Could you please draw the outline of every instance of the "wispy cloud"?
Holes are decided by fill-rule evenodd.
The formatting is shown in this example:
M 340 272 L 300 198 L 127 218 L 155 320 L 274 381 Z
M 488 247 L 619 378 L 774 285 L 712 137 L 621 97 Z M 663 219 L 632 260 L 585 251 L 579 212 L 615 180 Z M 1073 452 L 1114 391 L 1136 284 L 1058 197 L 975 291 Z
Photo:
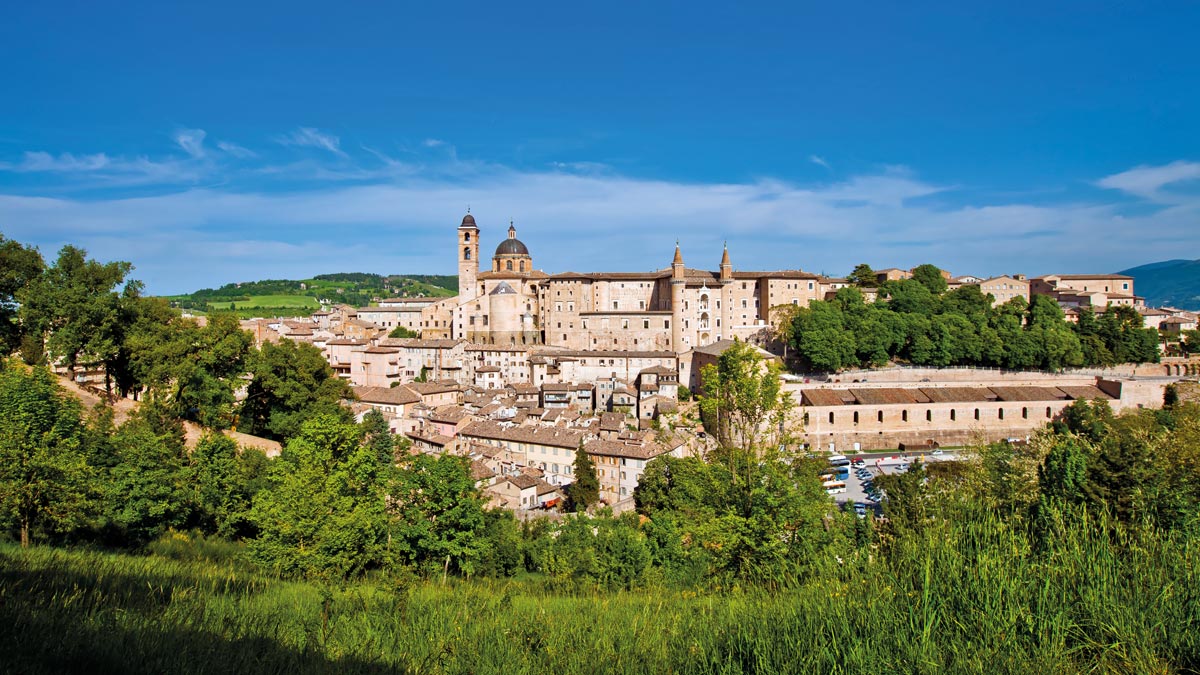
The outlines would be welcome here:
M 21 173 L 35 173 L 56 174 L 87 181 L 87 183 L 113 186 L 159 184 L 169 185 L 194 182 L 206 175 L 205 167 L 191 160 L 185 161 L 169 158 L 155 161 L 145 157 L 130 158 L 111 157 L 104 153 L 81 155 L 66 153 L 55 155 L 40 151 L 24 152 L 21 162 L 0 165 L 0 169 Z
M 445 145 L 445 141 L 439 139 L 433 138 L 426 138 L 422 143 L 423 146 L 427 148 L 434 148 L 439 147 Z
M 243 159 L 247 159 L 257 157 L 257 153 L 236 143 L 225 141 L 218 141 L 217 144 L 218 149 L 227 154 L 236 158 Z
M 1192 181 L 1200 180 L 1200 163 L 1180 160 L 1161 166 L 1152 166 L 1142 165 L 1129 170 L 1105 177 L 1097 182 L 1100 187 L 1118 190 L 1156 202 L 1173 203 L 1194 198 L 1186 195 L 1163 191 L 1165 187 Z
M 322 149 L 342 157 L 347 157 L 346 153 L 340 149 L 340 139 L 336 136 L 324 133 L 314 128 L 308 127 L 301 127 L 291 133 L 276 139 L 280 144 L 289 146 L 312 147 Z
M 823 158 L 815 154 L 809 155 L 809 161 L 828 170 L 832 170 L 832 168 L 828 162 Z
M 43 172 L 66 173 L 87 172 L 101 170 L 109 167 L 112 163 L 106 154 L 102 153 L 87 155 L 75 155 L 71 153 L 65 153 L 55 156 L 49 153 L 40 151 L 24 152 L 22 161 L 16 164 L 9 165 L 10 170 L 21 172 Z
M 836 180 L 801 183 L 769 178 L 746 182 L 689 182 L 630 177 L 603 165 L 584 162 L 554 164 L 540 170 L 525 170 L 436 151 L 398 159 L 366 146 L 352 158 L 337 145 L 338 158 L 319 155 L 280 165 L 267 159 L 222 163 L 222 154 L 236 156 L 219 143 L 203 158 L 129 159 L 104 155 L 27 153 L 6 169 L 74 177 L 98 175 L 157 185 L 138 194 L 0 194 L 0 220 L 9 236 L 52 249 L 62 243 L 79 243 L 98 255 L 132 260 L 153 292 L 172 292 L 265 275 L 300 276 L 339 269 L 385 272 L 453 272 L 453 231 L 468 203 L 487 237 L 500 241 L 510 214 L 540 267 L 548 270 L 658 269 L 668 263 L 674 240 L 680 237 L 689 266 L 715 266 L 726 238 L 737 268 L 797 268 L 843 274 L 860 261 L 883 267 L 935 262 L 959 274 L 1110 271 L 1200 248 L 1200 196 L 1179 188 L 1197 176 L 1194 162 L 1137 167 L 1096 182 L 1136 197 L 1136 201 L 1098 195 L 1031 204 L 1013 196 L 985 196 L 924 179 L 909 167 L 893 166 Z M 221 179 L 217 188 L 173 187 L 189 171 Z M 196 255 L 197 250 L 225 252 L 222 256 Z
M 204 140 L 206 136 L 206 132 L 201 129 L 184 129 L 177 132 L 174 137 L 177 144 L 189 155 L 194 158 L 201 158 L 205 156 Z

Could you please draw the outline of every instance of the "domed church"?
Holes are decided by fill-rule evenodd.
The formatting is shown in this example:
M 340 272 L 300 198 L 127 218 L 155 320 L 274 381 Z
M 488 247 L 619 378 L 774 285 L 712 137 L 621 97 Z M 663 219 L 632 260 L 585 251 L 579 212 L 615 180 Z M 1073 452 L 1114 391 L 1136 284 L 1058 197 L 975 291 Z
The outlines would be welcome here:
M 804 306 L 835 291 L 844 280 L 830 279 L 800 270 L 756 271 L 734 270 L 728 248 L 723 248 L 717 270 L 686 268 L 678 243 L 670 266 L 646 272 L 559 272 L 552 276 L 534 268 L 528 247 L 519 239 L 513 222 L 495 249 L 490 267 L 482 272 L 479 255 L 481 230 L 469 212 L 457 229 L 459 295 L 430 305 L 422 310 L 421 333 L 422 339 L 463 339 L 479 344 L 515 347 L 544 344 L 574 350 L 651 352 L 662 351 L 681 353 L 732 338 L 758 339 L 768 335 L 772 320 L 771 309 L 780 305 Z
M 453 335 L 477 343 L 515 346 L 541 344 L 541 333 L 537 320 L 539 313 L 538 283 L 549 275 L 533 268 L 532 258 L 526 245 L 518 239 L 515 226 L 511 221 L 505 238 L 496 247 L 490 270 L 481 272 L 479 268 L 480 231 L 473 216 L 467 213 L 458 229 L 459 269 L 459 295 L 453 311 Z

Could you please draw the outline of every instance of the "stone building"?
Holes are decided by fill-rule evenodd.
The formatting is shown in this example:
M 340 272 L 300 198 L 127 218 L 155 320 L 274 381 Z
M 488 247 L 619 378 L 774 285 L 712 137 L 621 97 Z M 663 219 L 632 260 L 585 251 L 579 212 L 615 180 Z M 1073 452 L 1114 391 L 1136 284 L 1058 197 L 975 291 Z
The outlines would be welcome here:
M 551 275 L 536 269 L 528 247 L 516 237 L 516 227 L 511 223 L 506 237 L 495 249 L 488 269 L 480 270 L 481 231 L 473 215 L 467 214 L 455 232 L 459 274 L 459 296 L 424 306 L 419 323 L 423 338 L 457 338 L 480 344 L 507 346 L 548 345 L 577 350 L 612 351 L 667 351 L 683 353 L 700 346 L 731 338 L 764 339 L 770 327 L 770 308 L 785 304 L 804 306 L 824 295 L 839 282 L 798 270 L 763 272 L 734 270 L 728 249 L 724 249 L 716 272 L 686 267 L 678 244 L 670 267 L 650 272 L 568 272 Z

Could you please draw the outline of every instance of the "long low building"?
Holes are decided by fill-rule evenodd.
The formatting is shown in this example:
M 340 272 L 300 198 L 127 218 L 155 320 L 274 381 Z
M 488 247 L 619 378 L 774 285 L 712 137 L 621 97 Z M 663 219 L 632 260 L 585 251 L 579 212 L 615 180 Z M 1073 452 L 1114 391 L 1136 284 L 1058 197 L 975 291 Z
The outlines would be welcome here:
M 1053 386 L 973 386 L 858 388 L 807 388 L 802 390 L 799 402 L 807 441 L 813 446 L 826 450 L 843 451 L 896 448 L 900 443 L 922 443 L 933 441 L 943 445 L 956 445 L 1026 436 L 1052 419 L 1077 399 L 1115 401 L 1121 398 L 1122 382 L 1098 380 L 1095 385 L 1065 384 Z

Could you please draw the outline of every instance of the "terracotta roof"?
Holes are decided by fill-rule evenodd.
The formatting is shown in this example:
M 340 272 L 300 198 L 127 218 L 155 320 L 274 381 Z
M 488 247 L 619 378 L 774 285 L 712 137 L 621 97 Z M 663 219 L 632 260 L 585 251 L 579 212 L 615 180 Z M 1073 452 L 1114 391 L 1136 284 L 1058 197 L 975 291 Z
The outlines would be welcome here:
M 421 402 L 421 398 L 417 393 L 404 384 L 396 387 L 374 387 L 360 386 L 351 388 L 360 401 L 367 403 L 372 403 L 394 405 L 403 405 Z
M 452 442 L 454 439 L 445 435 L 434 433 L 427 433 L 423 430 L 415 430 L 405 434 L 411 439 L 415 441 L 419 441 L 437 446 L 444 446 Z
M 447 405 L 435 409 L 434 413 L 430 415 L 429 419 L 436 422 L 456 424 L 472 416 L 460 406 L 454 405 Z
M 326 341 L 326 345 L 331 346 L 363 346 L 368 343 L 364 340 L 346 339 L 342 338 L 340 339 L 334 339 Z
M 1067 398 L 1066 394 L 1057 387 L 1045 387 L 1027 386 L 1021 387 L 997 386 L 988 388 L 998 396 L 999 400 L 1007 402 L 1061 400 Z
M 507 480 L 521 490 L 531 489 L 536 487 L 538 483 L 538 479 L 532 476 L 521 474 L 508 477 Z
M 400 351 L 398 348 L 382 346 L 373 346 L 364 350 L 364 353 L 371 354 L 396 354 Z
M 622 413 L 610 412 L 603 412 L 600 416 L 600 429 L 606 431 L 620 431 L 624 429 L 624 425 L 626 415 Z
M 499 372 L 502 370 L 500 368 L 495 366 L 484 365 L 476 367 L 475 371 L 478 373 L 488 373 Z
M 615 441 L 597 439 L 585 443 L 584 449 L 590 455 L 612 456 L 646 460 L 667 453 L 682 444 L 666 445 L 650 442 L 637 442 Z
M 1097 387 L 1090 385 L 1082 386 L 1062 386 L 1057 387 L 1072 400 L 1093 400 L 1097 399 L 1104 400 L 1110 400 L 1113 398 L 1101 390 Z
M 582 432 L 566 429 L 543 427 L 505 427 L 501 423 L 485 420 L 473 422 L 459 432 L 461 436 L 518 442 L 553 447 L 576 449 L 584 436 Z
M 953 387 L 933 388 L 919 388 L 933 403 L 968 402 L 985 402 L 995 400 L 995 394 L 988 389 L 981 387 Z
M 471 478 L 476 481 L 485 480 L 493 477 L 497 474 L 481 460 L 473 460 L 470 466 Z
M 930 399 L 918 389 L 880 388 L 875 389 L 867 388 L 854 388 L 848 390 L 860 404 L 865 405 L 898 404 L 929 403 Z
M 423 383 L 413 382 L 406 385 L 421 395 L 430 395 L 449 392 L 456 392 L 460 391 L 460 387 L 456 383 L 428 382 Z
M 802 405 L 811 406 L 835 406 L 844 404 L 842 398 L 837 391 L 828 389 L 806 389 L 801 392 Z

